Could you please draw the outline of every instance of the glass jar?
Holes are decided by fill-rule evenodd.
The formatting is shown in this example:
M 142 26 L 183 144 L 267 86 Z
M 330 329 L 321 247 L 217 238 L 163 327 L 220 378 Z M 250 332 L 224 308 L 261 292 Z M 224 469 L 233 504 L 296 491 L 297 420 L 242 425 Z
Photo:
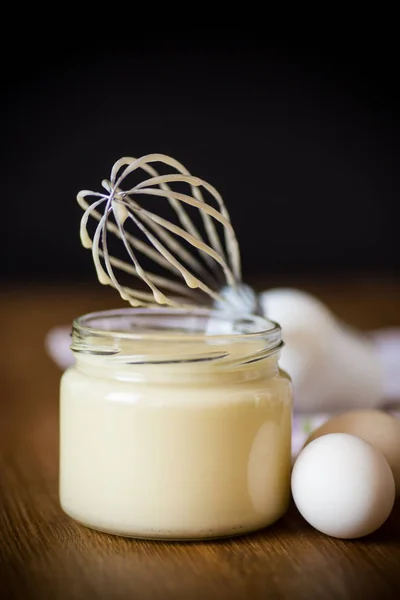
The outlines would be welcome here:
M 87 526 L 109 533 L 140 538 L 161 539 L 201 539 L 237 535 L 267 526 L 282 516 L 288 505 L 290 494 L 292 393 L 290 378 L 277 367 L 282 344 L 279 326 L 261 317 L 229 314 L 203 309 L 161 309 L 127 309 L 89 314 L 78 319 L 73 323 L 72 345 L 77 364 L 64 373 L 61 383 L 60 440 L 60 499 L 63 510 L 73 518 Z

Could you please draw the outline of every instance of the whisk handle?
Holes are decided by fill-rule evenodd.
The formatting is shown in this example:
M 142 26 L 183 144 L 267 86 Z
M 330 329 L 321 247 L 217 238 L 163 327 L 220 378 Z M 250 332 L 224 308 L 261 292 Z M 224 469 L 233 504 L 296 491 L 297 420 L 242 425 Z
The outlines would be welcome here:
M 253 288 L 241 282 L 234 287 L 230 286 L 224 286 L 220 291 L 220 295 L 223 297 L 225 301 L 217 301 L 214 303 L 214 307 L 219 310 L 226 310 L 227 307 L 241 312 L 245 312 L 250 314 L 263 316 L 263 312 L 259 300 L 257 292 Z

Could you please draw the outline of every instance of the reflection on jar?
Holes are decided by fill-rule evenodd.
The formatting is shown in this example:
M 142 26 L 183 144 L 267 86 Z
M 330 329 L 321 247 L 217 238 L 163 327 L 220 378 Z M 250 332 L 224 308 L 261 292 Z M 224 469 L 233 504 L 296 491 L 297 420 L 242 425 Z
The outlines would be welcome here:
M 250 452 L 248 464 L 248 489 L 254 510 L 265 518 L 272 522 L 279 518 L 282 512 L 282 504 L 288 505 L 290 497 L 287 482 L 290 476 L 291 466 L 290 452 L 291 446 L 291 403 L 289 397 L 287 402 L 281 402 L 278 396 L 276 404 L 268 396 L 263 402 L 271 402 L 269 418 L 262 424 L 255 436 Z

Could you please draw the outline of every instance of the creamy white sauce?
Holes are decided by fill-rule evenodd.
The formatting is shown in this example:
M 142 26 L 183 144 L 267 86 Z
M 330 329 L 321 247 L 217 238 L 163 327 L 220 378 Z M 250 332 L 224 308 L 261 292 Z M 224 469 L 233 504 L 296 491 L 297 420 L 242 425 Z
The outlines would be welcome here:
M 291 387 L 288 379 L 276 371 L 276 358 L 230 370 L 219 369 L 211 363 L 195 366 L 187 364 L 162 364 L 130 365 L 123 361 L 80 355 L 76 366 L 63 376 L 61 391 L 60 499 L 64 511 L 82 523 L 97 529 L 128 536 L 163 538 L 203 538 L 237 534 L 269 525 L 285 512 L 290 497 L 291 439 Z M 155 351 L 165 358 L 179 354 L 176 344 L 166 341 L 153 346 L 143 343 L 142 352 L 150 358 Z M 249 350 L 238 345 L 233 348 L 216 346 L 216 350 L 234 352 L 239 356 Z M 204 353 L 208 349 L 201 343 L 193 352 Z M 188 352 L 184 344 L 182 354 Z

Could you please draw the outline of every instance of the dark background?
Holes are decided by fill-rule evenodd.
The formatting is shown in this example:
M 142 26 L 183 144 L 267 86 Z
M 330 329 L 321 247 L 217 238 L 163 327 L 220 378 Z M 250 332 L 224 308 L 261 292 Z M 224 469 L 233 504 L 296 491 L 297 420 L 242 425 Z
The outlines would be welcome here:
M 395 42 L 367 37 L 311 45 L 269 44 L 264 33 L 226 38 L 219 36 L 180 38 L 156 36 L 110 39 L 106 31 L 91 47 L 83 47 L 79 31 L 72 43 L 31 44 L 21 59 L 3 72 L 8 91 L 3 96 L 3 167 L 6 184 L 3 205 L 7 217 L 2 225 L 6 251 L 0 272 L 4 281 L 95 280 L 90 253 L 81 248 L 78 233 L 81 212 L 75 201 L 76 194 L 82 187 L 99 191 L 101 180 L 109 175 L 112 164 L 122 156 L 160 152 L 172 155 L 194 173 L 212 183 L 223 194 L 240 242 L 245 275 L 276 274 L 349 275 L 364 273 L 397 275 L 400 271 L 400 247 L 395 211 L 400 189 L 398 166 L 399 148 L 399 95 L 397 91 L 398 61 Z M 253 212 L 245 215 L 244 206 Z

